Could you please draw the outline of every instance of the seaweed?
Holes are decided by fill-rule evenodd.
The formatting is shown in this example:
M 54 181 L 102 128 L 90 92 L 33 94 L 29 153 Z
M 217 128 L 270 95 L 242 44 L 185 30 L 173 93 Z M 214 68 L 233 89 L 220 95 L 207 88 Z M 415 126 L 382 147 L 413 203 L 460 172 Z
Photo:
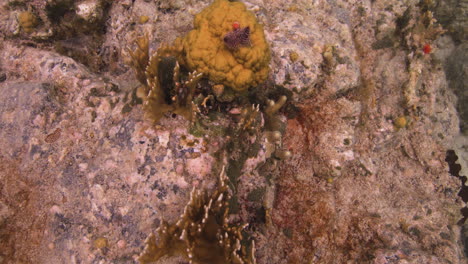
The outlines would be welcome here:
M 180 52 L 177 46 L 163 45 L 150 57 L 148 36 L 144 35 L 136 40 L 137 47 L 134 51 L 128 50 L 132 60 L 132 65 L 135 70 L 137 78 L 142 85 L 139 95 L 143 100 L 143 106 L 147 117 L 156 122 L 166 113 L 171 112 L 182 116 L 189 120 L 193 120 L 193 114 L 196 107 L 192 101 L 196 87 L 203 74 L 194 71 L 184 75 L 179 64 Z
M 138 259 L 142 263 L 149 263 L 154 262 L 165 256 L 182 256 L 192 264 L 198 263 L 223 264 L 252 264 L 256 263 L 254 255 L 255 251 L 254 240 L 249 248 L 242 242 L 243 238 L 242 231 L 247 225 L 236 225 L 230 224 L 228 220 L 229 212 L 229 202 L 231 198 L 227 184 L 227 179 L 224 168 L 223 168 L 219 176 L 219 186 L 210 196 L 207 191 L 202 191 L 194 189 L 191 191 L 190 199 L 178 221 L 174 224 L 170 224 L 165 221 L 161 221 L 161 224 L 156 231 L 157 236 L 153 233 L 147 238 L 145 249 Z

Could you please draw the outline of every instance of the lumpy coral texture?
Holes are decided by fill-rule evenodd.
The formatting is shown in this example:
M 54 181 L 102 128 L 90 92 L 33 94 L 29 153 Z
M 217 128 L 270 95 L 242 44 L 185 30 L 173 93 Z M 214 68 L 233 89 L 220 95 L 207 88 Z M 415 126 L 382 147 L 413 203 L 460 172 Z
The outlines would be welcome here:
M 245 5 L 240 2 L 230 2 L 226 0 L 216 0 L 196 16 L 194 22 L 194 29 L 183 40 L 184 49 L 186 53 L 186 61 L 189 68 L 205 74 L 210 80 L 227 86 L 237 91 L 243 91 L 260 83 L 266 80 L 269 70 L 270 50 L 265 38 L 262 25 L 257 22 L 255 17 L 251 12 L 247 11 Z M 223 39 L 226 34 L 236 29 L 232 26 L 239 24 L 241 28 L 249 27 L 250 31 L 250 45 L 244 45 L 235 49 L 231 49 L 225 45 Z

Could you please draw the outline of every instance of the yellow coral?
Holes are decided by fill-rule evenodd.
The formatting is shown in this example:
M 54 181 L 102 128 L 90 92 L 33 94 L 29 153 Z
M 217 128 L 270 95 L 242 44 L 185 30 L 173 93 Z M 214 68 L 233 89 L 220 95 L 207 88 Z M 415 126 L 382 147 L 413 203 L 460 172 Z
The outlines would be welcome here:
M 20 26 L 24 32 L 28 33 L 32 33 L 35 27 L 37 26 L 38 22 L 37 17 L 32 13 L 27 11 L 25 12 L 21 12 L 18 16 L 18 21 Z
M 401 116 L 397 118 L 396 118 L 394 122 L 395 127 L 398 129 L 400 129 L 405 128 L 408 124 L 408 120 L 405 116 Z
M 216 83 L 225 85 L 237 91 L 243 91 L 266 80 L 269 71 L 270 51 L 268 44 L 265 39 L 263 30 L 263 26 L 258 23 L 253 13 L 247 11 L 245 5 L 240 2 L 232 2 L 225 0 L 215 0 L 212 4 L 196 15 L 194 22 L 194 28 L 182 41 L 186 57 L 185 59 L 188 67 L 192 70 L 204 73 L 208 78 Z M 250 27 L 250 45 L 240 47 L 236 49 L 230 49 L 225 46 L 223 39 L 226 34 L 233 30 L 233 22 L 238 22 L 241 28 Z

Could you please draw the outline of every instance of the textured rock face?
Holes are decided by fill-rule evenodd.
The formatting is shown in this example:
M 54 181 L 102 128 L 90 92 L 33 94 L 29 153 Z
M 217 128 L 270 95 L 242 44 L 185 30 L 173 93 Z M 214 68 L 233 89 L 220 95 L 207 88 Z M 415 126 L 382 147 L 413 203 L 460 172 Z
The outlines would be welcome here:
M 246 5 L 263 25 L 272 53 L 271 72 L 266 87 L 269 93 L 252 93 L 261 110 L 267 109 L 267 99 L 277 100 L 285 93 L 289 100 L 272 122 L 267 115 L 250 112 L 252 120 L 237 114 L 244 105 L 237 102 L 211 113 L 216 121 L 200 128 L 180 117 L 164 116 L 156 126 L 144 119 L 140 101 L 136 94 L 137 80 L 129 67 L 126 50 L 138 35 L 147 32 L 153 37 L 153 49 L 191 31 L 193 15 L 208 5 L 210 1 L 136 1 L 76 1 L 76 8 L 62 8 L 60 14 L 41 12 L 39 1 L 1 1 L 0 90 L 0 263 L 135 263 L 147 236 L 159 226 L 161 218 L 171 223 L 178 220 L 193 188 L 213 190 L 221 167 L 225 164 L 234 199 L 230 202 L 231 222 L 249 224 L 244 234 L 255 241 L 257 263 L 466 263 L 461 234 L 463 200 L 458 195 L 462 182 L 450 175 L 445 156 L 456 138 L 456 155 L 463 155 L 463 136 L 458 135 L 459 125 L 456 102 L 445 75 L 464 71 L 453 53 L 466 47 L 444 35 L 431 44 L 434 52 L 428 54 L 405 47 L 401 39 L 417 39 L 418 31 L 402 36 L 398 33 L 407 9 L 420 13 L 416 1 L 246 1 Z M 91 45 L 81 46 L 90 37 L 78 29 L 69 36 L 63 33 L 77 15 L 90 18 L 86 29 L 100 37 Z M 30 8 L 41 21 L 30 33 L 20 31 L 16 15 Z M 413 77 L 416 84 L 410 108 L 404 89 Z M 274 157 L 274 144 L 292 154 L 284 161 Z M 185 263 L 175 256 L 159 263 Z M 273 131 L 279 131 L 280 143 L 272 143 Z M 408 124 L 396 127 L 394 120 L 404 118 Z M 418 72 L 412 74 L 409 65 L 418 65 Z M 461 87 L 460 80 L 451 79 L 456 87 Z M 50 1 L 58 6 L 68 1 Z M 245 124 L 257 125 L 251 132 Z

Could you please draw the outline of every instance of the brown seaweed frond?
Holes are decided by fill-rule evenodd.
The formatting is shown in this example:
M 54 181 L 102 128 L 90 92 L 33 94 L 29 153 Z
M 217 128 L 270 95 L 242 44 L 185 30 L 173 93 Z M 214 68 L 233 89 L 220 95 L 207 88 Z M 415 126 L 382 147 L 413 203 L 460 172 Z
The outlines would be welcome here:
M 149 39 L 147 35 L 139 37 L 135 40 L 136 45 L 137 45 L 136 49 L 132 51 L 133 50 L 127 49 L 127 50 L 131 58 L 131 65 L 135 70 L 136 75 L 139 82 L 145 85 L 147 84 L 145 71 L 148 65 L 149 59 Z
M 180 67 L 177 62 L 174 72 L 175 95 L 172 97 L 173 103 L 175 106 L 174 113 L 184 116 L 187 120 L 193 120 L 193 114 L 196 110 L 195 111 L 196 107 L 193 102 L 192 102 L 196 87 L 199 81 L 204 75 L 195 71 L 190 73 L 189 74 L 187 80 L 181 84 L 179 71 Z
M 231 197 L 228 190 L 226 174 L 223 167 L 219 177 L 219 187 L 210 195 L 205 191 L 199 191 L 194 189 L 191 193 L 190 199 L 178 221 L 174 224 L 169 224 L 163 220 L 160 227 L 156 230 L 156 234 L 151 234 L 146 241 L 146 245 L 144 250 L 138 259 L 142 263 L 152 263 L 164 256 L 182 256 L 189 261 L 190 264 L 255 264 L 254 249 L 254 243 L 248 248 L 241 243 L 242 237 L 241 232 L 247 225 L 235 225 L 229 224 L 228 218 L 229 214 L 228 209 L 228 202 Z
M 287 96 L 281 96 L 276 102 L 272 100 L 268 100 L 267 105 L 264 110 L 265 116 L 265 129 L 266 127 L 265 136 L 267 157 L 270 157 L 272 155 L 278 159 L 285 159 L 291 156 L 290 151 L 283 149 L 282 142 L 282 131 L 284 131 L 284 124 L 279 115 L 279 111 L 287 101 Z
M 267 105 L 266 109 L 265 107 L 265 112 L 268 116 L 272 116 L 277 113 L 286 102 L 287 101 L 287 97 L 285 96 L 281 96 L 278 100 L 277 102 L 276 102 L 272 100 L 268 100 Z
M 162 45 L 154 54 L 150 56 L 148 35 L 144 35 L 136 40 L 136 48 L 134 51 L 128 50 L 132 60 L 131 64 L 135 70 L 137 78 L 142 85 L 140 92 L 143 102 L 143 107 L 145 111 L 145 116 L 156 122 L 166 113 L 171 112 L 182 116 L 189 120 L 192 120 L 194 107 L 192 101 L 198 81 L 203 77 L 201 73 L 193 72 L 189 73 L 187 78 L 182 77 L 180 66 L 178 60 L 181 52 L 180 45 Z
M 250 105 L 252 106 L 247 106 L 242 109 L 240 117 L 240 120 L 238 124 L 240 131 L 246 131 L 252 133 L 260 127 L 260 123 L 259 118 L 261 120 L 259 105 L 255 106 L 256 105 Z

